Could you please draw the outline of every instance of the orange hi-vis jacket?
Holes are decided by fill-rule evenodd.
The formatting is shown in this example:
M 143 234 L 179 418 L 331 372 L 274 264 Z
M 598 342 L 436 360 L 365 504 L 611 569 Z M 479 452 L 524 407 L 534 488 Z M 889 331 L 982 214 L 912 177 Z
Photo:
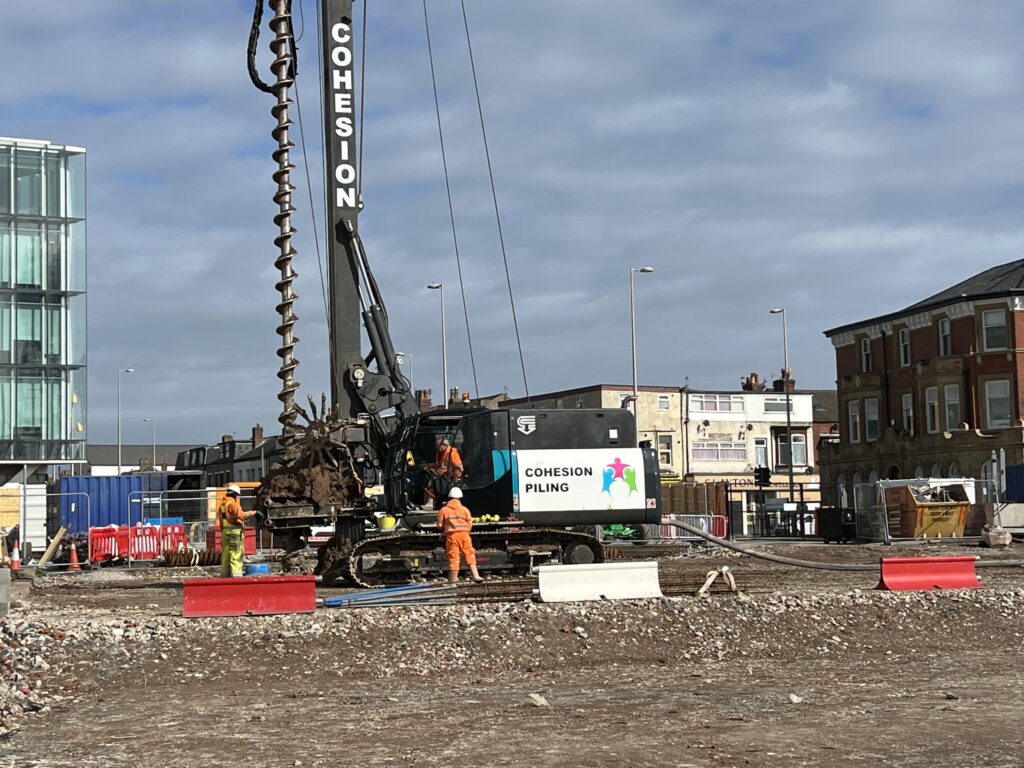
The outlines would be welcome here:
M 438 513 L 437 522 L 446 536 L 458 533 L 469 533 L 472 528 L 472 516 L 470 510 L 457 499 L 450 499 L 444 507 Z
M 243 511 L 239 500 L 226 495 L 218 507 L 216 519 L 218 527 L 222 528 L 226 525 L 244 525 L 245 518 L 252 515 Z
M 451 474 L 459 476 L 463 473 L 463 464 L 458 450 L 454 446 L 448 445 L 438 449 L 435 463 L 440 474 Z

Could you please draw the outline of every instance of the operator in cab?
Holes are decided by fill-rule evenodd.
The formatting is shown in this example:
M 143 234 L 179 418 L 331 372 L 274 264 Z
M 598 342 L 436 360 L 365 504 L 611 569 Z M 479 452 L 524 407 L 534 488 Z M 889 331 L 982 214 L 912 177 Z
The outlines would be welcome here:
M 216 523 L 221 532 L 221 577 L 241 577 L 243 573 L 244 539 L 244 522 L 246 518 L 254 516 L 255 512 L 243 510 L 240 501 L 241 489 L 237 484 L 231 483 L 226 486 L 224 500 L 217 506 Z
M 463 463 L 458 450 L 443 435 L 436 439 L 436 454 L 434 463 L 430 467 L 434 475 L 434 487 L 435 509 L 440 508 L 443 499 L 448 498 L 448 492 L 459 484 L 464 472 Z
M 438 512 L 437 522 L 443 533 L 449 568 L 449 583 L 457 583 L 460 567 L 460 560 L 464 559 L 472 575 L 473 581 L 478 583 L 483 581 L 477 569 L 476 556 L 470 534 L 473 525 L 471 511 L 460 502 L 463 496 L 461 488 L 453 487 L 448 494 L 448 503 Z

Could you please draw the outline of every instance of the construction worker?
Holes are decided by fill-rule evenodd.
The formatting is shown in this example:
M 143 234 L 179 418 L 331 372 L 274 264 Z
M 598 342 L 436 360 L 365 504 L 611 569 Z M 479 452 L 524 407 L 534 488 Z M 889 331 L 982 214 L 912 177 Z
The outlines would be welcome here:
M 449 490 L 458 485 L 463 475 L 463 464 L 459 452 L 444 436 L 437 437 L 435 462 L 429 466 L 433 477 L 429 484 L 433 488 L 434 508 L 439 509 L 443 504 L 448 495 Z
M 463 464 L 459 451 L 443 436 L 436 439 L 437 451 L 434 466 L 439 476 L 445 476 L 450 478 L 453 484 L 457 484 L 463 474 Z
M 472 518 L 470 510 L 461 503 L 463 492 L 459 487 L 452 487 L 448 494 L 448 503 L 438 512 L 437 523 L 443 532 L 449 567 L 449 583 L 457 582 L 460 566 L 460 558 L 464 558 L 475 582 L 483 581 L 478 572 L 476 562 L 476 554 L 471 540 Z
M 221 532 L 221 577 L 241 577 L 243 572 L 244 540 L 244 522 L 246 518 L 254 516 L 255 512 L 243 510 L 240 501 L 241 489 L 237 484 L 231 483 L 225 487 L 225 495 L 217 510 L 216 522 Z

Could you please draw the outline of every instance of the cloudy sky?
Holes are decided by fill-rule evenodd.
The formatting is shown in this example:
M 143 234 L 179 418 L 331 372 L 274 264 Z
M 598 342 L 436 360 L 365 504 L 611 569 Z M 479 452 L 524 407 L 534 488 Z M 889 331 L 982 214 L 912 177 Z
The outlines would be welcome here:
M 792 365 L 800 386 L 832 386 L 834 358 L 821 330 L 905 306 L 982 269 L 1024 256 L 1020 211 L 1024 193 L 1024 69 L 1019 41 L 1024 5 L 1014 2 L 735 1 L 467 0 L 531 392 L 630 380 L 628 267 L 650 263 L 657 272 L 637 278 L 640 383 L 731 388 L 750 370 L 768 374 L 781 366 L 781 327 L 767 308 L 788 307 Z M 146 442 L 155 416 L 161 441 L 202 442 L 276 422 L 277 400 L 270 98 L 250 86 L 244 62 L 252 2 L 239 0 L 38 0 L 7 4 L 0 30 L 0 134 L 85 146 L 89 153 L 90 441 L 113 441 L 116 369 L 135 367 L 124 389 L 125 441 Z M 439 297 L 424 286 L 435 279 L 447 284 L 450 383 L 472 389 L 432 99 L 421 4 L 415 0 L 369 1 L 363 237 L 389 304 L 395 345 L 411 355 L 414 385 L 440 391 Z M 458 0 L 428 0 L 480 391 L 523 393 Z M 327 387 L 325 320 L 305 181 L 297 152 L 299 370 L 303 393 L 319 394 Z M 294 0 L 306 19 L 299 76 L 315 202 L 321 201 L 315 0 Z M 259 60 L 268 78 L 265 33 Z

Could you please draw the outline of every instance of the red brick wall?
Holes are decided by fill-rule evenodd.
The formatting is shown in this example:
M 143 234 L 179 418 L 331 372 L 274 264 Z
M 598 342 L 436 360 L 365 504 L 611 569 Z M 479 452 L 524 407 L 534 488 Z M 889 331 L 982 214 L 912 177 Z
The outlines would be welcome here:
M 985 417 L 983 379 L 994 376 L 1009 376 L 1013 382 L 1013 397 L 1016 404 L 1015 419 L 1024 414 L 1024 388 L 1020 384 L 1024 379 L 1024 360 L 1011 351 L 1018 345 L 1017 339 L 1024 340 L 1024 312 L 1008 312 L 1011 352 L 979 353 L 979 339 L 980 313 L 984 307 L 979 307 L 977 316 L 953 319 L 950 324 L 952 356 L 960 356 L 968 373 L 966 380 L 962 379 L 961 407 L 966 421 L 976 428 L 984 428 Z M 880 405 L 880 425 L 883 430 L 893 420 L 898 428 L 902 427 L 902 394 L 909 390 L 914 392 L 915 424 L 919 430 L 924 422 L 924 407 L 918 382 L 917 363 L 922 360 L 931 360 L 938 355 L 938 321 L 929 326 L 911 330 L 910 366 L 901 367 L 899 352 L 899 323 L 895 323 L 894 333 L 872 340 L 872 371 L 883 374 L 888 373 L 888 397 Z M 846 413 L 844 404 L 845 378 L 861 374 L 860 357 L 861 343 L 859 337 L 853 344 L 836 349 L 837 380 L 844 434 Z

